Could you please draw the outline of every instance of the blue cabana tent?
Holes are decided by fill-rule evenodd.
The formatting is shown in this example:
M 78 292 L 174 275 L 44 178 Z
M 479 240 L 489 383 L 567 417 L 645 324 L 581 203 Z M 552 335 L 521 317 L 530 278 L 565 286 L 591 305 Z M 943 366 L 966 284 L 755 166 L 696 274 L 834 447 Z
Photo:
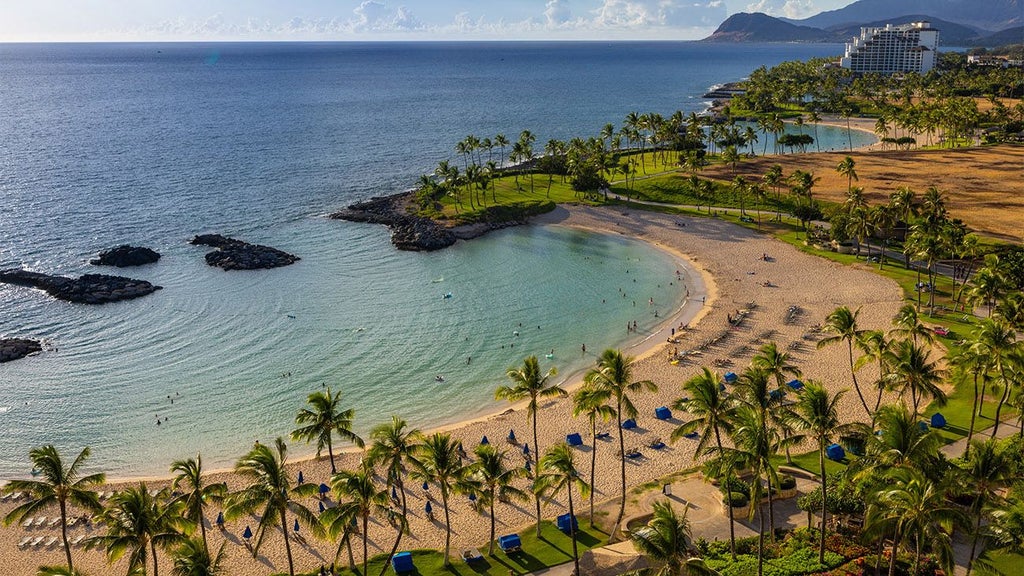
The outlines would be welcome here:
M 410 552 L 398 552 L 392 558 L 392 565 L 393 569 L 396 573 L 411 572 L 415 570 L 412 556 Z
M 583 442 L 580 433 L 571 433 L 566 436 L 566 441 L 568 445 L 573 446 L 579 446 L 583 444 Z
M 298 521 L 297 518 L 294 522 L 293 528 L 294 532 L 298 533 L 300 529 L 300 526 Z
M 637 424 L 635 420 L 631 418 L 623 421 L 621 427 L 624 429 L 633 429 L 637 428 Z
M 672 414 L 670 410 L 667 406 L 662 406 L 654 409 L 655 417 L 660 420 L 667 420 L 671 418 Z
M 944 416 L 940 413 L 936 413 L 931 416 L 930 421 L 932 428 L 943 428 L 946 426 L 947 422 Z
M 923 432 L 927 432 L 929 428 L 928 422 L 920 421 L 918 423 L 919 430 Z
M 787 382 L 787 386 L 788 386 L 795 391 L 801 391 L 804 387 L 804 383 L 798 379 L 794 379 Z
M 733 372 L 728 372 L 724 374 L 724 378 L 725 382 L 731 384 L 735 382 L 738 378 L 738 376 Z
M 498 540 L 499 547 L 506 553 L 520 551 L 522 546 L 520 537 L 516 534 L 500 536 Z
M 838 444 L 833 443 L 826 448 L 826 457 L 832 460 L 837 461 L 842 461 L 845 457 L 845 450 Z
M 559 530 L 565 533 L 570 533 L 570 520 L 571 522 L 571 530 L 578 530 L 578 522 L 575 516 L 571 516 L 569 513 L 557 516 L 556 525 Z
M 514 444 L 518 441 L 517 440 L 514 430 L 510 429 L 507 439 L 508 442 Z
M 319 493 L 322 497 L 330 491 L 330 490 L 329 486 L 324 483 L 321 483 L 319 487 Z
M 223 512 L 218 512 L 218 517 L 217 515 L 216 523 L 219 527 L 223 528 L 225 521 L 223 514 Z

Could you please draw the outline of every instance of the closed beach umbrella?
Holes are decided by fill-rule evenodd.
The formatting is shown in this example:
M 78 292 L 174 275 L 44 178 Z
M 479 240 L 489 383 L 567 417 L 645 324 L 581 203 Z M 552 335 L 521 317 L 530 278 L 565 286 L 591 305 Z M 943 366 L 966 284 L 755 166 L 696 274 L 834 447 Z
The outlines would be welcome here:
M 516 442 L 516 437 L 514 432 L 511 428 L 508 436 L 508 440 L 511 444 Z
M 431 514 L 432 512 L 432 506 L 430 502 L 428 501 L 425 506 L 425 511 L 427 514 Z
M 223 514 L 223 512 L 219 512 L 216 520 L 216 524 L 219 526 L 223 526 L 224 522 L 225 522 Z
M 529 446 L 528 444 L 524 444 L 523 449 L 523 453 L 525 456 L 529 456 L 530 452 Z
M 299 485 L 300 483 L 300 485 L 304 483 L 304 476 L 302 470 L 298 472 L 297 481 Z
M 489 441 L 486 435 L 484 435 L 481 440 L 480 444 L 482 445 L 486 445 L 489 444 Z
M 525 464 L 525 468 L 527 472 L 530 472 L 531 470 L 531 465 L 529 460 L 527 460 Z
M 319 512 L 322 513 L 324 512 L 326 508 L 323 502 L 321 502 L 323 501 L 319 502 Z
M 253 535 L 251 529 L 249 525 L 247 525 L 242 535 L 246 540 L 250 539 Z
M 475 502 L 477 499 L 477 497 L 475 493 L 470 493 L 469 495 L 469 499 L 471 502 Z
M 392 499 L 397 500 L 399 499 L 398 494 L 395 488 L 396 487 L 392 487 L 391 492 L 391 497 Z
M 297 519 L 294 522 L 294 524 L 293 528 L 296 533 L 298 533 L 300 529 L 299 523 Z
M 429 490 L 429 486 L 428 482 L 424 482 L 422 485 L 422 489 L 425 491 Z
M 321 483 L 319 487 L 319 492 L 321 496 L 322 496 L 329 492 L 330 488 L 325 484 Z

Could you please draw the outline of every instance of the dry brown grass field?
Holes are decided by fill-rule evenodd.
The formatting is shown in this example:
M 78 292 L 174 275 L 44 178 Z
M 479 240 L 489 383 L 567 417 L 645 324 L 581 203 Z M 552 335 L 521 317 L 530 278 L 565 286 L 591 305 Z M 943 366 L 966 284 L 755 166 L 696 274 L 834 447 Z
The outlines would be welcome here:
M 953 217 L 962 219 L 972 230 L 984 235 L 1015 242 L 1024 241 L 1024 146 L 1001 146 L 935 150 L 889 151 L 875 150 L 797 154 L 753 158 L 742 161 L 734 172 L 730 166 L 716 165 L 707 167 L 701 175 L 721 181 L 730 181 L 738 174 L 749 180 L 759 180 L 772 164 L 780 164 L 787 175 L 798 169 L 811 172 L 820 179 L 812 191 L 816 198 L 837 202 L 844 201 L 848 180 L 836 172 L 836 165 L 848 154 L 854 159 L 859 180 L 854 184 L 863 187 L 867 199 L 873 204 L 886 202 L 890 193 L 902 186 L 907 186 L 920 194 L 933 184 L 946 194 L 948 207 Z

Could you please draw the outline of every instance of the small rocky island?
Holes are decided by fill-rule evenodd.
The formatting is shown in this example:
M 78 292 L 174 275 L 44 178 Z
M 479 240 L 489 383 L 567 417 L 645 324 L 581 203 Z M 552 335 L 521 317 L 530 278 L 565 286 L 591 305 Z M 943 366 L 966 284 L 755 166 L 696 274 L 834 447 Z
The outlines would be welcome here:
M 219 267 L 225 270 L 244 270 L 267 269 L 290 265 L 298 261 L 299 257 L 271 247 L 249 243 L 218 234 L 204 234 L 196 236 L 189 242 L 194 245 L 203 245 L 212 247 L 217 249 L 207 254 L 205 258 L 208 265 Z
M 162 288 L 146 281 L 117 276 L 97 274 L 88 274 L 75 278 L 51 275 L 18 269 L 0 271 L 0 282 L 16 285 L 41 289 L 58 299 L 76 303 L 91 304 L 102 304 L 142 297 Z
M 14 338 L 4 338 L 0 340 L 0 363 L 16 360 L 41 351 L 42 347 L 40 342 L 32 339 Z
M 121 245 L 116 247 L 103 251 L 98 254 L 98 258 L 90 260 L 90 264 L 95 265 L 122 267 L 138 266 L 157 262 L 161 256 L 158 252 L 146 247 L 138 247 L 127 245 Z

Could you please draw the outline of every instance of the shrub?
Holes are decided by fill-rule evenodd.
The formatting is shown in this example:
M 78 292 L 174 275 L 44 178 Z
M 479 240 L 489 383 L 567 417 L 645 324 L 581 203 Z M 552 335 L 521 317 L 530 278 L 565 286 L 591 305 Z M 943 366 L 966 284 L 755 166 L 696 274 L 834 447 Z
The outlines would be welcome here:
M 796 487 L 796 480 L 792 475 L 784 474 L 779 476 L 779 486 L 781 490 L 786 490 L 792 489 Z
M 734 476 L 722 482 L 719 487 L 724 496 L 727 492 L 741 493 L 749 499 L 750 495 L 750 486 L 745 482 Z
M 730 492 L 728 498 L 728 502 L 729 506 L 733 508 L 737 508 L 746 506 L 749 502 L 749 497 L 743 493 L 737 492 Z

